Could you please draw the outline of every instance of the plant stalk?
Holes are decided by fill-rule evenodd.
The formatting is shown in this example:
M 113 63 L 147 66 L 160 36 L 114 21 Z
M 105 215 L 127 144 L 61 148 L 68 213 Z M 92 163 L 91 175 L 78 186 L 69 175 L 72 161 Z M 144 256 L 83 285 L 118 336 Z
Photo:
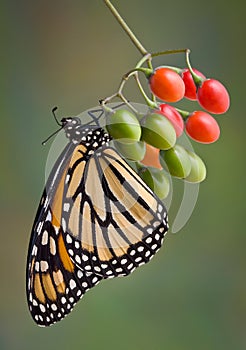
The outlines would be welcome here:
M 140 52 L 142 55 L 146 55 L 148 52 L 140 42 L 129 27 L 123 19 L 119 13 L 116 9 L 112 4 L 110 0 L 103 0 L 105 4 L 109 9 L 113 15 L 130 38 L 130 39 Z

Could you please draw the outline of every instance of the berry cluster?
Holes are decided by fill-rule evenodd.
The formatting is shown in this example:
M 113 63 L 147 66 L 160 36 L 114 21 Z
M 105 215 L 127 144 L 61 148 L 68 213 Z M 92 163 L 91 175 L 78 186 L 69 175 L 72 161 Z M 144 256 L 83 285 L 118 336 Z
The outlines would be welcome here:
M 182 69 L 176 67 L 164 66 L 154 68 L 144 68 L 139 65 L 124 76 L 118 93 L 104 100 L 102 104 L 106 112 L 106 128 L 113 139 L 115 146 L 124 157 L 135 162 L 138 173 L 150 188 L 162 199 L 168 195 L 170 185 L 167 172 L 172 176 L 194 183 L 202 182 L 206 176 L 206 166 L 199 156 L 176 143 L 177 139 L 185 132 L 192 139 L 198 142 L 207 144 L 215 142 L 219 138 L 220 129 L 216 120 L 208 113 L 219 114 L 225 113 L 228 109 L 230 104 L 229 95 L 225 87 L 218 81 L 214 79 L 208 79 L 199 71 L 190 67 L 189 52 L 186 52 L 186 59 L 188 68 Z M 142 114 L 133 107 L 123 96 L 121 92 L 123 87 L 129 76 L 134 74 L 141 92 L 149 108 L 149 113 Z M 198 110 L 190 112 L 176 108 L 168 103 L 178 102 L 183 98 L 197 101 L 204 110 Z M 105 104 L 115 96 L 120 97 L 130 109 L 123 108 L 116 110 L 111 109 Z M 150 90 L 153 99 L 148 98 L 143 89 L 137 76 L 138 72 L 143 72 L 148 80 Z M 157 103 L 157 98 L 166 103 Z
M 191 113 L 180 111 L 179 112 L 185 120 L 185 129 L 187 134 L 195 141 L 203 143 L 210 143 L 214 142 L 219 138 L 220 130 L 217 122 L 208 112 L 216 114 L 220 114 L 224 113 L 228 110 L 230 103 L 229 95 L 226 89 L 218 80 L 212 79 L 207 79 L 200 71 L 186 68 L 182 70 L 175 67 L 158 67 L 149 77 L 149 85 L 153 94 L 161 100 L 168 102 L 176 102 L 185 97 L 191 100 L 196 100 L 207 112 L 201 111 L 195 111 Z M 184 124 L 182 124 L 181 117 L 178 117 L 178 112 L 173 108 L 173 116 L 170 116 L 170 106 L 166 105 L 160 105 L 160 109 L 163 113 L 172 123 L 180 128 L 184 128 Z

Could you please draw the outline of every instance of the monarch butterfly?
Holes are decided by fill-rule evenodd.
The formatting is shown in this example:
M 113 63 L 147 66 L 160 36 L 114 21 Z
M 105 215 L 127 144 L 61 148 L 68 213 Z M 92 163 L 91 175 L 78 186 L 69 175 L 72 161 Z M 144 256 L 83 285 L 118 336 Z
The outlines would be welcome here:
M 83 295 L 103 279 L 128 275 L 141 265 L 147 263 L 161 247 L 165 234 L 168 229 L 167 216 L 165 206 L 119 154 L 110 144 L 110 137 L 100 126 L 82 125 L 79 118 L 63 118 L 60 123 L 69 141 L 54 165 L 47 182 L 40 202 L 32 230 L 27 261 L 27 270 L 26 289 L 29 309 L 34 320 L 39 326 L 48 326 L 60 320 L 70 313 L 74 306 Z

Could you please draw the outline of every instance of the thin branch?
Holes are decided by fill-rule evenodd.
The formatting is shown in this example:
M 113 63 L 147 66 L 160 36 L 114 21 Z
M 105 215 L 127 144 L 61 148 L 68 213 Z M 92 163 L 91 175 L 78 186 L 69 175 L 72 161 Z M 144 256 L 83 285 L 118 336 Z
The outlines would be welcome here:
M 140 42 L 129 27 L 123 19 L 119 13 L 116 9 L 112 4 L 110 0 L 104 0 L 104 2 L 111 12 L 116 19 L 127 34 L 130 38 L 134 45 L 135 45 L 142 55 L 146 55 L 148 52 Z

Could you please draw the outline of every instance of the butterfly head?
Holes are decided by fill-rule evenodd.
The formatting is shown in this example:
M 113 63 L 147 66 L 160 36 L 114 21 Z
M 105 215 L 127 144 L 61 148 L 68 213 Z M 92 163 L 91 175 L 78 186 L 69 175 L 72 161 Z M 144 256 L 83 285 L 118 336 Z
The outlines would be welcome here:
M 76 140 L 80 137 L 80 133 L 81 134 L 79 129 L 81 129 L 81 121 L 79 118 L 75 117 L 66 117 L 61 119 L 62 128 L 64 129 L 66 136 L 66 137 L 70 139 L 71 141 Z
M 72 117 L 68 117 L 61 120 L 62 128 L 64 129 L 66 136 L 69 140 L 75 144 L 81 143 L 81 142 L 90 148 L 96 149 L 110 140 L 109 135 L 100 127 L 86 124 L 82 125 L 80 119 L 76 117 L 70 118 Z
M 77 127 L 79 125 L 81 125 L 81 120 L 79 118 L 75 117 L 65 117 L 61 119 L 61 123 L 64 130 L 66 130 L 66 129 L 70 130 Z

